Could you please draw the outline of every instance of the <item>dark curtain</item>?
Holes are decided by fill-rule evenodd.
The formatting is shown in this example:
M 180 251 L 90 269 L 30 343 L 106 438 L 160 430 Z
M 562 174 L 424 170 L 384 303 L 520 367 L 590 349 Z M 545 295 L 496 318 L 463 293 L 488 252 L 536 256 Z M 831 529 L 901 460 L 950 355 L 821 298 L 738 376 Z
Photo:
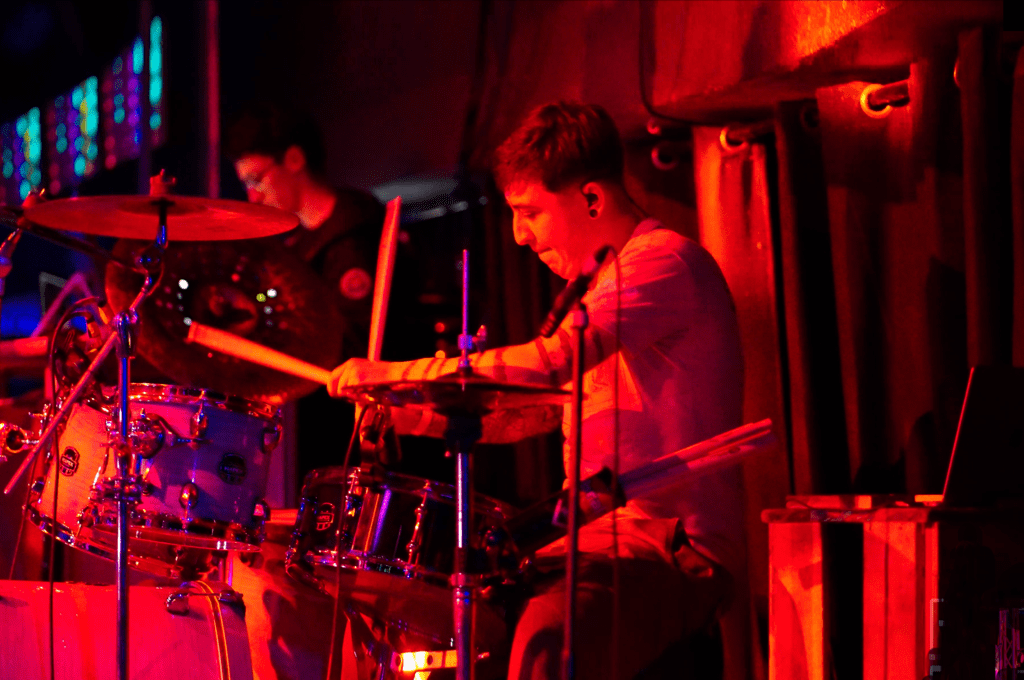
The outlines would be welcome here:
M 767 527 L 759 520 L 762 509 L 781 506 L 790 487 L 784 369 L 775 259 L 778 247 L 772 228 L 770 169 L 774 163 L 770 150 L 760 143 L 725 149 L 720 142 L 721 127 L 698 127 L 693 130 L 694 171 L 696 183 L 700 243 L 715 257 L 727 281 L 736 306 L 744 359 L 744 422 L 752 422 L 771 417 L 780 446 L 747 459 L 743 464 L 747 503 L 748 575 L 733 575 L 750 583 L 750 594 L 763 612 L 767 594 Z M 722 629 L 727 661 L 727 678 L 742 677 L 747 673 L 737 657 L 744 650 L 751 654 L 753 677 L 759 677 L 759 654 L 746 642 L 732 646 L 751 630 L 745 601 L 738 599 L 723 619 Z
M 818 91 L 839 354 L 850 478 L 822 478 L 814 491 L 903 492 L 940 493 L 967 377 L 967 299 L 965 229 L 958 94 L 952 76 L 955 55 L 937 54 L 912 65 L 909 83 L 911 104 L 875 118 L 864 113 L 859 100 L 867 83 L 852 82 Z M 811 451 L 821 468 L 837 451 Z M 807 181 L 797 173 L 792 183 Z

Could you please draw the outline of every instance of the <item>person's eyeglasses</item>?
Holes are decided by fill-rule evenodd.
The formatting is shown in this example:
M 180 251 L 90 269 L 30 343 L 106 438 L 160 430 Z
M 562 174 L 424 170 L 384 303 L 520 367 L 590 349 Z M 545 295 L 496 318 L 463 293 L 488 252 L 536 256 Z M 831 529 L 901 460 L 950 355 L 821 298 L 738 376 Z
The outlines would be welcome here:
M 265 179 L 271 171 L 276 167 L 277 163 L 272 163 L 254 176 L 240 178 L 246 190 L 257 191 L 262 188 Z

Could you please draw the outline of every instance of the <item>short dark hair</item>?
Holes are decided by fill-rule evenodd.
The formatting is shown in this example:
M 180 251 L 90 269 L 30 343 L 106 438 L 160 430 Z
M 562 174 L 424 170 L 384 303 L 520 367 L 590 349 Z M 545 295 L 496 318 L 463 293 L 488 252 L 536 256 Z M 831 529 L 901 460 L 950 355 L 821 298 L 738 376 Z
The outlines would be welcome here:
M 223 146 L 225 155 L 234 162 L 249 154 L 272 156 L 280 163 L 289 147 L 298 146 L 304 153 L 307 166 L 314 174 L 320 175 L 324 173 L 326 156 L 322 134 L 317 124 L 309 114 L 288 110 L 267 102 L 250 102 L 237 111 L 229 120 L 223 136 Z
M 515 181 L 540 181 L 548 191 L 557 192 L 572 183 L 603 180 L 623 185 L 624 152 L 618 129 L 605 109 L 597 105 L 560 101 L 543 105 L 532 111 L 516 130 L 495 152 L 493 171 L 497 185 L 503 192 Z

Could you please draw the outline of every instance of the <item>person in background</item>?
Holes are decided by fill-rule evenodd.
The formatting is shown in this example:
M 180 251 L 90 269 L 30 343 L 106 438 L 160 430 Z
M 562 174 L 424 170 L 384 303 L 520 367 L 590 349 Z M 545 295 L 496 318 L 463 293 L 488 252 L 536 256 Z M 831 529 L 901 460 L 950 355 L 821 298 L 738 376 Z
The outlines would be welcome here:
M 257 102 L 246 105 L 228 122 L 223 139 L 225 153 L 232 162 L 251 202 L 294 212 L 300 225 L 282 236 L 284 245 L 308 263 L 335 295 L 324 304 L 337 304 L 345 320 L 340 358 L 366 356 L 377 256 L 385 209 L 372 195 L 354 188 L 333 188 L 325 176 L 326 153 L 321 133 L 312 117 L 267 103 Z M 353 422 L 353 405 L 330 399 L 320 390 L 298 401 L 298 480 L 314 468 L 340 464 Z

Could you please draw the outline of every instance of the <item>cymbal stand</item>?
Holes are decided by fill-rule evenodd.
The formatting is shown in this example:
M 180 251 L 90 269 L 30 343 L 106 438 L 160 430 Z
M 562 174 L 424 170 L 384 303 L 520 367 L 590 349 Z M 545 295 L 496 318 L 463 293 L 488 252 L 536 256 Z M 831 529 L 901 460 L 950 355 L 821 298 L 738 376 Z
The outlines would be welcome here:
M 474 675 L 474 657 L 472 607 L 473 578 L 469 571 L 470 532 L 472 513 L 472 492 L 471 457 L 472 447 L 482 436 L 481 416 L 477 414 L 455 413 L 449 414 L 445 435 L 450 452 L 456 455 L 456 544 L 451 582 L 453 589 L 453 627 L 457 657 L 457 680 L 471 680 Z M 460 374 L 467 376 L 472 372 L 469 356 L 473 340 L 469 333 L 469 250 L 463 250 L 462 270 L 463 278 L 462 331 L 459 337 L 460 358 L 458 368 Z
M 133 501 L 138 499 L 137 470 L 127 469 L 131 459 L 129 428 L 131 419 L 129 399 L 130 393 L 130 363 L 133 356 L 139 307 L 157 286 L 162 275 L 162 256 L 167 244 L 167 208 L 173 203 L 169 200 L 161 197 L 153 199 L 159 204 L 159 227 L 154 244 L 140 254 L 138 263 L 147 273 L 140 291 L 127 309 L 117 315 L 113 322 L 115 332 L 111 333 L 79 380 L 59 406 L 33 448 L 4 489 L 4 494 L 10 494 L 18 481 L 40 453 L 48 446 L 51 439 L 74 405 L 78 403 L 111 352 L 116 350 L 119 362 L 117 431 L 110 444 L 115 451 L 117 474 L 115 478 L 104 480 L 103 492 L 106 497 L 115 499 L 118 505 L 116 579 L 117 605 L 117 639 L 116 644 L 117 680 L 128 680 L 128 514 Z

